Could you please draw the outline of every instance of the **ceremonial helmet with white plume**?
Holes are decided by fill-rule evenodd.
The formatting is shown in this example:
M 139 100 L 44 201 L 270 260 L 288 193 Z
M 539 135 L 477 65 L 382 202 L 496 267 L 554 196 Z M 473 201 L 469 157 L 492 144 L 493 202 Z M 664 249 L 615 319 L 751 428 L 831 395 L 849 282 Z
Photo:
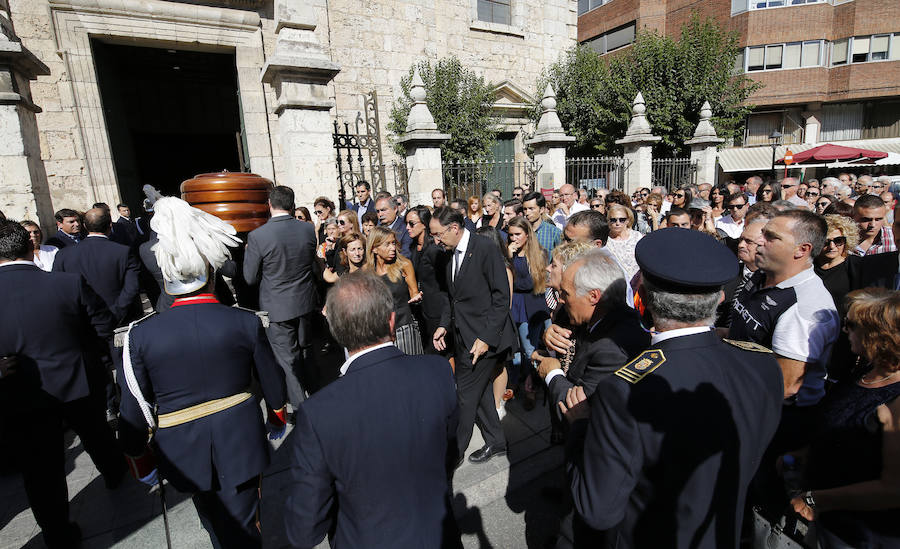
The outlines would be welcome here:
M 154 215 L 150 222 L 151 228 L 157 233 L 159 241 L 152 248 L 165 282 L 166 293 L 173 295 L 185 295 L 199 290 L 207 284 L 210 268 L 217 269 L 232 257 L 228 247 L 236 247 L 241 241 L 236 236 L 235 228 L 213 215 L 191 206 L 186 202 L 176 197 L 161 197 L 154 202 Z

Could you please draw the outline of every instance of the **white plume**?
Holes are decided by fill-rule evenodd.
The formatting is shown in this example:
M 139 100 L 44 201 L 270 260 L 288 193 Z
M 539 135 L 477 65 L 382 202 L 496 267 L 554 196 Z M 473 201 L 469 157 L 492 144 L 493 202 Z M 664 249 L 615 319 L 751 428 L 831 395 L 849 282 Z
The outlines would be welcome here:
M 161 197 L 154 204 L 154 215 L 150 223 L 151 228 L 157 233 L 159 242 L 152 248 L 164 278 L 170 281 L 182 281 L 200 277 L 206 274 L 207 264 L 218 270 L 226 260 L 231 258 L 229 247 L 234 247 L 240 244 L 240 239 L 235 236 L 236 232 L 235 228 L 224 221 L 206 212 L 190 206 L 187 202 L 175 197 Z

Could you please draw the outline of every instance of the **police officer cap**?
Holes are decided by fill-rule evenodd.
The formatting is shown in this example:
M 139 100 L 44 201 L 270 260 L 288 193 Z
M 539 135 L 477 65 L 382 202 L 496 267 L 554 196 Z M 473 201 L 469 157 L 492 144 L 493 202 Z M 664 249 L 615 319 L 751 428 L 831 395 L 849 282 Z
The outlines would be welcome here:
M 739 273 L 739 262 L 730 250 L 711 236 L 698 231 L 680 228 L 667 228 L 652 232 L 638 241 L 635 250 L 635 257 L 643 276 L 653 283 L 673 289 L 681 289 L 688 291 L 695 289 L 699 291 L 712 290 L 734 279 Z

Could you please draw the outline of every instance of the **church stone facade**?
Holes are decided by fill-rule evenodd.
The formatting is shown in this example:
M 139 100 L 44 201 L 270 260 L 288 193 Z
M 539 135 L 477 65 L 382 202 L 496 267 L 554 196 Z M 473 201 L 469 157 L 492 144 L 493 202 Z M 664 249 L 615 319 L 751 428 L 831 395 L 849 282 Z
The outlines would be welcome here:
M 414 62 L 452 55 L 496 85 L 500 129 L 516 136 L 515 157 L 524 158 L 523 134 L 527 127 L 526 111 L 537 92 L 533 87 L 542 70 L 576 42 L 576 0 L 211 0 L 198 2 L 151 0 L 0 0 L 0 178 L 0 209 L 10 218 L 39 220 L 46 232 L 53 226 L 52 212 L 64 207 L 85 210 L 95 202 L 140 204 L 140 186 L 148 183 L 170 191 L 194 173 L 241 168 L 294 187 L 300 204 L 309 204 L 316 195 L 334 196 L 337 187 L 331 136 L 333 120 L 353 122 L 363 108 L 361 95 L 375 90 L 378 97 L 384 160 L 394 160 L 386 130 L 392 100 L 400 93 L 399 81 Z M 218 159 L 217 152 L 228 150 L 227 158 Z

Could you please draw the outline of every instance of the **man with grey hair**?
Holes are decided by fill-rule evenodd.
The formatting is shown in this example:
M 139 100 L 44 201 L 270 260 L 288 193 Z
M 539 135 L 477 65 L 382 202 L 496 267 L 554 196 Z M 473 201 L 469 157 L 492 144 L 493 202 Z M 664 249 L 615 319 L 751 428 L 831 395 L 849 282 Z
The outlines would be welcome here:
M 290 547 L 315 547 L 330 532 L 334 546 L 359 547 L 393 546 L 400 547 L 460 546 L 450 504 L 449 468 L 457 451 L 454 444 L 458 418 L 458 406 L 452 369 L 447 360 L 437 355 L 407 356 L 392 344 L 395 321 L 392 296 L 386 284 L 372 273 L 356 272 L 342 276 L 328 294 L 325 309 L 330 331 L 350 356 L 341 367 L 341 377 L 307 399 L 297 412 L 295 432 L 288 448 L 291 461 L 284 520 Z M 341 502 L 336 517 L 331 503 Z
M 841 184 L 840 180 L 835 177 L 826 177 L 821 180 L 820 185 L 820 190 L 822 195 L 830 195 L 834 196 L 838 188 Z
M 744 190 L 747 196 L 748 201 L 751 205 L 756 203 L 756 195 L 759 189 L 763 182 L 763 180 L 759 175 L 755 175 L 747 178 L 745 182 Z
M 400 210 L 400 205 L 396 197 L 382 196 L 376 199 L 375 205 L 380 225 L 390 228 L 394 233 L 397 239 L 398 247 L 398 251 L 408 259 L 411 254 L 412 238 L 409 236 L 405 221 L 399 214 Z
M 855 201 L 851 198 L 852 190 L 847 184 L 841 184 L 836 187 L 834 195 L 838 200 L 848 204 L 852 206 Z
M 559 207 L 553 215 L 552 218 L 558 228 L 563 229 L 567 222 L 568 218 L 575 213 L 590 209 L 587 204 L 583 204 L 577 200 L 578 196 L 578 192 L 574 186 L 570 184 L 566 184 L 560 187 L 559 191 L 561 199 Z
M 641 328 L 639 312 L 625 304 L 625 287 L 624 272 L 611 255 L 598 249 L 579 257 L 563 270 L 559 300 L 566 310 L 570 323 L 575 329 L 573 336 L 574 343 L 562 359 L 546 357 L 538 358 L 538 373 L 547 383 L 553 403 L 563 402 L 569 389 L 577 385 L 582 387 L 588 396 L 592 394 L 598 382 L 635 356 L 649 344 L 649 335 Z
M 780 181 L 783 195 L 783 199 L 789 202 L 797 208 L 801 208 L 809 210 L 809 205 L 807 201 L 798 195 L 799 179 L 792 177 L 786 177 Z
M 649 233 L 636 246 L 635 255 L 643 276 L 639 292 L 654 322 L 650 348 L 599 382 L 589 402 L 580 386 L 569 390 L 565 404 L 559 404 L 572 428 L 567 469 L 576 513 L 602 539 L 578 540 L 578 546 L 665 547 L 738 547 L 747 489 L 778 422 L 783 391 L 779 366 L 766 350 L 746 342 L 722 342 L 710 328 L 723 284 L 734 278 L 738 265 L 734 255 L 710 236 L 697 231 L 673 228 Z M 682 250 L 693 250 L 689 257 Z

